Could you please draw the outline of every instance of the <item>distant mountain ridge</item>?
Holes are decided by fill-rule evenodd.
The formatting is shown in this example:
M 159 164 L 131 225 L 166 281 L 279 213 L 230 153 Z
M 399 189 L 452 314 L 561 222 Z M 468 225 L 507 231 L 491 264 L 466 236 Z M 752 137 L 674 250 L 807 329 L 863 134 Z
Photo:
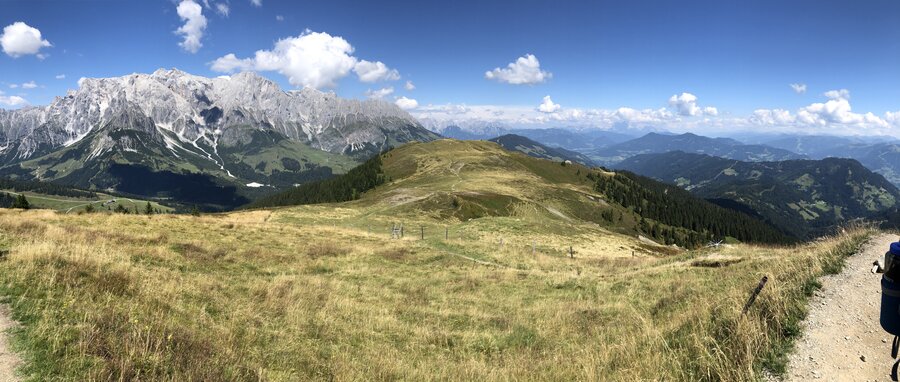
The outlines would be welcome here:
M 508 150 L 521 152 L 532 157 L 556 161 L 569 161 L 582 164 L 590 167 L 595 165 L 589 157 L 577 152 L 555 147 L 551 147 L 544 145 L 522 136 L 514 134 L 507 134 L 488 140 L 498 144 Z
M 636 155 L 662 153 L 673 151 L 681 151 L 714 156 L 745 161 L 775 161 L 795 159 L 804 159 L 805 156 L 782 149 L 761 145 L 748 145 L 729 138 L 711 138 L 689 133 L 677 135 L 670 135 L 655 133 L 649 133 L 641 137 L 592 151 L 588 155 L 598 163 L 607 166 L 614 166 L 618 163 Z
M 562 148 L 572 151 L 576 151 L 584 154 L 593 150 L 629 140 L 634 138 L 634 136 L 613 131 L 597 129 L 580 129 L 580 130 L 560 128 L 513 129 L 494 124 L 486 124 L 476 126 L 462 127 L 455 125 L 449 125 L 439 129 L 435 127 L 433 131 L 440 133 L 444 137 L 462 140 L 489 140 L 504 135 L 513 134 L 528 138 L 543 145 Z
M 858 218 L 869 218 L 900 205 L 900 190 L 879 174 L 874 173 L 854 159 L 832 158 L 820 160 L 793 160 L 774 162 L 747 162 L 704 155 L 676 151 L 660 154 L 646 154 L 633 157 L 621 162 L 617 167 L 679 186 L 703 198 L 731 200 L 746 205 L 786 232 L 798 237 L 807 237 L 821 233 L 830 226 Z
M 308 88 L 298 91 L 284 92 L 272 81 L 250 72 L 214 78 L 191 75 L 178 70 L 160 70 L 150 74 L 136 74 L 120 77 L 81 80 L 79 88 L 45 106 L 0 112 L 0 164 L 5 165 L 0 174 L 26 179 L 38 179 L 93 189 L 107 189 L 148 196 L 180 199 L 193 203 L 204 203 L 204 195 L 234 194 L 211 203 L 222 207 L 245 203 L 235 194 L 258 192 L 253 186 L 286 187 L 344 172 L 369 157 L 391 147 L 412 141 L 429 141 L 439 137 L 391 102 L 373 100 L 349 100 Z
M 855 159 L 871 170 L 882 175 L 894 184 L 900 186 L 900 143 L 891 138 L 883 138 L 881 143 L 878 139 L 870 137 L 866 139 L 824 136 L 795 136 L 772 140 L 766 143 L 772 146 L 786 149 L 806 155 L 813 159 L 820 159 L 828 157 L 838 157 Z

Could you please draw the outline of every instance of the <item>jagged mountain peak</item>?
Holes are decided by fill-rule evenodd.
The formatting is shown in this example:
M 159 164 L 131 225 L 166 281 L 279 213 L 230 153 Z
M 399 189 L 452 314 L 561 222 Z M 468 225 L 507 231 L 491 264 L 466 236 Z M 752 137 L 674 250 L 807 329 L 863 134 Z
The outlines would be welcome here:
M 291 139 L 306 142 L 319 149 L 334 152 L 352 152 L 368 144 L 381 144 L 387 141 L 382 130 L 370 128 L 388 124 L 398 128 L 405 126 L 424 130 L 414 118 L 393 104 L 384 101 L 342 99 L 334 94 L 311 89 L 285 92 L 274 82 L 254 72 L 242 72 L 229 77 L 209 78 L 190 74 L 174 68 L 157 70 L 150 74 L 136 73 L 120 77 L 88 78 L 79 81 L 79 88 L 43 107 L 5 112 L 0 117 L 0 137 L 7 141 L 31 141 L 15 157 L 26 160 L 35 154 L 34 147 L 43 144 L 53 147 L 72 144 L 101 126 L 120 110 L 110 105 L 136 104 L 156 126 L 137 126 L 137 130 L 165 129 L 191 143 L 202 136 L 234 126 L 253 126 L 264 130 L 271 129 Z M 34 134 L 37 129 L 44 129 L 51 142 L 33 142 L 41 134 Z
M 319 171 L 314 160 L 335 161 L 334 156 L 350 156 L 352 162 L 408 141 L 428 141 L 439 137 L 421 126 L 417 120 L 392 103 L 375 100 L 342 99 L 333 93 L 309 89 L 285 91 L 276 83 L 254 72 L 243 72 L 232 76 L 211 78 L 190 74 L 177 69 L 160 69 L 148 74 L 137 73 L 118 77 L 82 79 L 78 88 L 45 106 L 0 112 L 0 165 L 11 166 L 16 174 L 50 180 L 61 178 L 83 187 L 116 185 L 104 173 L 111 163 L 127 163 L 172 171 L 200 171 L 241 184 L 275 182 L 289 185 L 304 178 L 303 171 Z M 92 172 L 75 176 L 61 172 L 68 167 L 59 164 L 74 160 Z M 248 166 L 246 157 L 259 156 Z

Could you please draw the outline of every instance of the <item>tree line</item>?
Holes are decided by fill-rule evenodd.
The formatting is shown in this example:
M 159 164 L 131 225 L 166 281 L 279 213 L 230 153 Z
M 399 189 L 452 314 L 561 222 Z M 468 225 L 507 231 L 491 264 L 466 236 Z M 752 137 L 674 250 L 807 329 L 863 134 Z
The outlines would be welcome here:
M 85 198 L 93 198 L 97 196 L 94 192 L 76 189 L 66 186 L 50 183 L 38 181 L 20 180 L 15 180 L 7 178 L 0 178 L 0 189 L 11 190 L 17 192 L 29 191 L 34 193 L 54 195 L 70 197 Z
M 730 237 L 746 242 L 773 243 L 789 243 L 795 241 L 770 225 L 743 213 L 727 209 L 695 197 L 685 190 L 625 171 L 620 171 L 611 176 L 595 173 L 589 174 L 588 178 L 595 182 L 595 190 L 606 195 L 609 200 L 629 209 L 641 217 L 637 228 L 645 234 L 667 244 L 676 244 L 687 247 L 697 247 L 708 241 L 719 240 Z
M 256 208 L 282 206 L 341 202 L 359 199 L 362 193 L 384 183 L 384 175 L 382 169 L 381 155 L 376 155 L 361 165 L 350 170 L 345 174 L 328 179 L 303 184 L 286 191 L 264 197 L 248 205 L 247 208 Z

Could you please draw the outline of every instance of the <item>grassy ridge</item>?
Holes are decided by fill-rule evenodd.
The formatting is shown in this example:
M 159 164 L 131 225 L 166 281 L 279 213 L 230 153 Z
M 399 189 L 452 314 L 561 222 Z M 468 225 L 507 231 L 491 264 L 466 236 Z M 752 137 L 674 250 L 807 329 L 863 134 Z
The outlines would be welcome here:
M 869 231 L 861 230 L 809 244 L 783 248 L 740 245 L 671 254 L 649 252 L 636 257 L 616 255 L 619 246 L 640 246 L 624 237 L 581 228 L 556 234 L 518 219 L 496 217 L 447 225 L 450 239 L 444 239 L 434 221 L 424 220 L 426 239 L 391 240 L 382 228 L 391 220 L 349 208 L 314 206 L 276 211 L 259 211 L 203 217 L 177 216 L 63 215 L 42 211 L 0 211 L 0 245 L 11 250 L 6 261 L 0 262 L 0 288 L 23 327 L 14 334 L 16 349 L 25 353 L 25 373 L 32 380 L 47 379 L 244 380 L 367 379 L 390 380 L 755 380 L 763 368 L 778 369 L 818 275 L 833 270 L 866 239 Z M 739 314 L 744 302 L 762 274 L 771 280 L 747 316 Z M 579 242 L 574 260 L 556 249 L 569 240 Z M 517 235 L 538 239 L 537 254 Z M 505 245 L 497 246 L 497 231 L 507 235 Z M 495 266 L 474 265 L 471 257 Z

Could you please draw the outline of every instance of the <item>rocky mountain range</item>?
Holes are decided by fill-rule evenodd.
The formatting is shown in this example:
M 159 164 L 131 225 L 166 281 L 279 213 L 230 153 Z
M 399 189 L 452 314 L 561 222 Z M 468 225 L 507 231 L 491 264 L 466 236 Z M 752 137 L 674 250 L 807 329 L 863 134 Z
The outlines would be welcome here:
M 81 80 L 78 88 L 42 107 L 0 111 L 0 174 L 18 178 L 47 180 L 92 189 L 105 189 L 195 203 L 205 202 L 201 196 L 214 189 L 220 194 L 234 194 L 211 203 L 216 206 L 231 206 L 244 201 L 241 192 L 267 186 L 279 188 L 345 171 L 376 153 L 408 141 L 429 141 L 438 137 L 397 106 L 386 101 L 342 99 L 333 94 L 307 88 L 299 91 L 284 91 L 275 83 L 252 72 L 214 78 L 193 75 L 177 70 L 159 70 L 153 73 Z

